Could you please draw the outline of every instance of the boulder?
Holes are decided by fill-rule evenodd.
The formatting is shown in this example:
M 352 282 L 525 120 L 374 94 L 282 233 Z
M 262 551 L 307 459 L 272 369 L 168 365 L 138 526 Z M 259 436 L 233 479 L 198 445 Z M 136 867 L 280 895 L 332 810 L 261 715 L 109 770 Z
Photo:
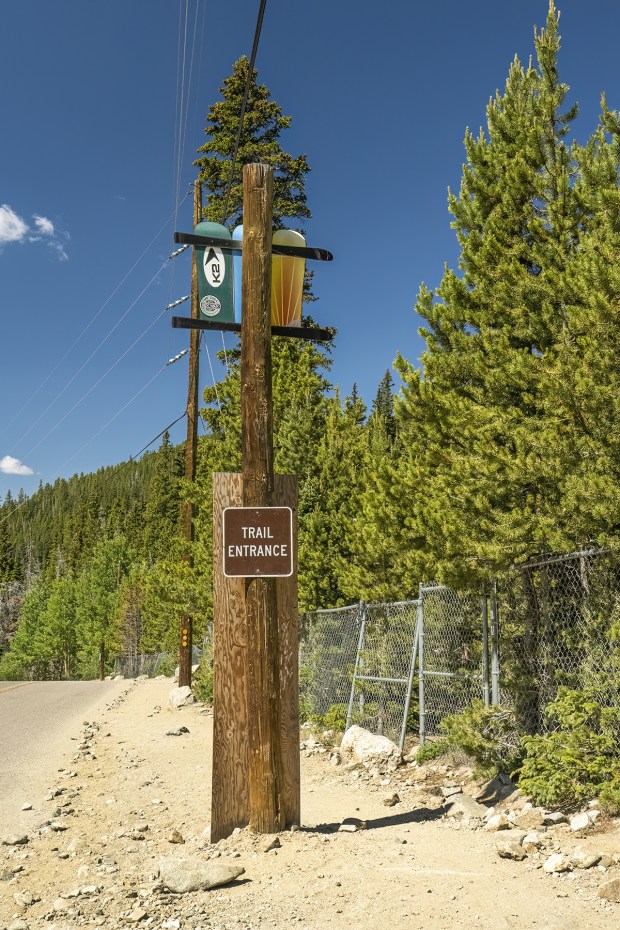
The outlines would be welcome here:
M 347 730 L 342 740 L 340 751 L 342 755 L 347 755 L 357 762 L 375 766 L 382 770 L 395 770 L 402 761 L 401 752 L 397 745 L 384 736 L 375 735 L 358 726 L 354 725 Z
M 201 890 L 207 890 L 228 884 L 246 872 L 243 867 L 212 860 L 206 861 L 195 858 L 172 858 L 159 860 L 159 875 L 162 885 L 175 893 L 181 894 Z
M 581 812 L 571 817 L 569 822 L 570 824 L 570 830 L 573 832 L 580 832 L 588 829 L 593 825 L 593 821 L 590 818 L 588 812 Z
M 190 686 L 184 686 L 171 689 L 169 696 L 169 705 L 171 709 L 178 709 L 184 706 L 189 705 L 194 703 L 194 698 Z
M 495 814 L 488 818 L 485 827 L 486 831 L 495 832 L 502 830 L 510 830 L 512 825 L 505 814 L 499 813 L 500 814 Z

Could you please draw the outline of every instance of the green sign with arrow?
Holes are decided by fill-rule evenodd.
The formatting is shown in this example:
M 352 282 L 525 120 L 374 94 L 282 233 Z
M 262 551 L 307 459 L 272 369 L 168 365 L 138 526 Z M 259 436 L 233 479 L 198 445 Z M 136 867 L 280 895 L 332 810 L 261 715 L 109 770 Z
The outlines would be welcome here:
M 196 252 L 200 314 L 201 319 L 217 321 L 234 322 L 233 279 L 233 262 L 232 253 L 215 246 L 208 245 L 204 247 L 196 247 Z M 231 234 L 225 226 L 211 222 L 201 222 L 194 227 L 194 234 L 231 240 Z

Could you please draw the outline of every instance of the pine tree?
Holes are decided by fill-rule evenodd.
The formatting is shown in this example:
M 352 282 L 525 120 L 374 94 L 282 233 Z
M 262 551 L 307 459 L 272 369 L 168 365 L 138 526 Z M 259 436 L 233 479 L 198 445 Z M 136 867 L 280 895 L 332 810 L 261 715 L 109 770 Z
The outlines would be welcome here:
M 274 228 L 282 228 L 284 218 L 304 219 L 311 216 L 306 204 L 305 177 L 309 170 L 305 154 L 294 157 L 283 150 L 279 141 L 280 133 L 291 125 L 292 117 L 283 115 L 280 105 L 271 99 L 268 87 L 257 83 L 257 70 L 253 72 L 250 82 L 247 105 L 230 195 L 226 205 L 225 198 L 231 175 L 232 159 L 249 65 L 248 59 L 244 56 L 234 63 L 233 71 L 220 88 L 222 99 L 210 106 L 205 132 L 209 139 L 198 151 L 206 153 L 194 163 L 200 168 L 199 179 L 209 192 L 205 216 L 207 220 L 234 226 L 242 222 L 242 206 L 243 198 L 241 165 L 258 161 L 274 168 Z
M 558 15 L 551 1 L 545 29 L 535 35 L 538 69 L 513 61 L 503 95 L 497 94 L 487 107 L 487 133 L 465 134 L 466 162 L 459 196 L 450 193 L 449 204 L 461 249 L 459 273 L 447 268 L 436 294 L 422 286 L 416 310 L 427 320 L 423 376 L 400 358 L 397 365 L 404 383 L 403 396 L 395 407 L 406 450 L 395 480 L 409 493 L 408 511 L 399 522 L 409 522 L 411 537 L 423 543 L 415 564 L 433 576 L 436 571 L 451 580 L 484 576 L 511 561 L 551 547 L 560 494 L 554 462 L 555 426 L 546 416 L 545 373 L 567 321 L 567 304 L 572 300 L 566 270 L 577 254 L 582 210 L 574 191 L 575 158 L 564 141 L 577 107 L 562 112 L 568 88 L 557 79 Z
M 362 400 L 347 398 L 343 407 L 337 391 L 329 401 L 325 428 L 317 447 L 317 465 L 306 494 L 304 510 L 300 506 L 299 583 L 299 597 L 301 606 L 306 609 L 328 608 L 344 604 L 346 600 L 341 581 L 351 557 L 347 542 L 351 525 L 357 522 L 361 484 L 364 437 L 364 406 Z
M 620 443 L 617 427 L 620 403 L 620 115 L 609 110 L 603 96 L 600 124 L 586 146 L 576 151 L 580 174 L 574 189 L 583 209 L 583 228 L 579 251 L 567 272 L 572 299 L 566 309 L 566 320 L 547 379 L 547 417 L 557 423 L 554 454 L 561 477 L 561 500 L 553 543 L 557 550 L 592 545 L 618 545 L 620 534 Z

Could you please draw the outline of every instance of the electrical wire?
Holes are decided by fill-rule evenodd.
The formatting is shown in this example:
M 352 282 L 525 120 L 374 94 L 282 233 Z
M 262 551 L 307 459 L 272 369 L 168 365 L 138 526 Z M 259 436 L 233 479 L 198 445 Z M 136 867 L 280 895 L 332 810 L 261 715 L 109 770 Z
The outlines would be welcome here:
M 165 308 L 152 322 L 134 341 L 94 384 L 85 392 L 54 426 L 49 429 L 44 435 L 28 452 L 24 458 L 28 458 L 64 421 L 92 392 L 107 376 L 129 353 L 135 346 L 153 327 L 166 312 Z
M 74 348 L 81 340 L 134 270 L 173 218 L 181 204 L 179 204 L 153 237 L 140 255 L 108 297 L 92 317 L 55 366 L 20 408 L 6 426 L 7 429 L 17 420 L 26 408 L 30 404 L 60 367 Z M 189 196 L 188 192 L 181 203 Z
M 119 410 L 102 426 L 75 452 L 63 464 L 58 470 L 57 474 L 62 473 L 68 464 L 87 447 L 113 422 L 153 383 L 165 369 L 166 365 L 162 366 Z
M 213 367 L 207 339 L 205 337 L 205 348 L 207 355 L 212 379 L 215 392 L 218 409 L 221 416 L 222 412 L 222 409 L 220 401 L 219 394 L 217 387 L 217 380 L 216 380 Z M 225 429 L 224 431 L 224 437 L 225 435 Z M 204 426 L 204 420 L 203 423 Z
M 156 279 L 159 275 L 167 263 L 169 259 L 166 259 L 148 283 L 134 300 L 112 328 L 69 380 L 62 389 L 48 405 L 38 417 L 34 420 L 26 431 L 14 445 L 14 448 L 20 445 L 33 429 L 63 395 L 86 366 L 99 351 Z M 80 403 L 83 398 L 70 409 L 73 410 Z M 165 309 L 160 316 L 167 311 Z M 37 448 L 39 444 L 32 448 Z M 113 367 L 118 363 L 119 359 Z M 67 414 L 62 419 L 64 420 Z
M 251 56 L 248 69 L 237 134 L 234 147 L 228 184 L 224 198 L 224 203 L 221 222 L 224 224 L 228 216 L 228 205 L 235 167 L 241 136 L 251 81 L 253 74 L 255 61 L 258 48 L 266 4 L 266 0 L 261 0 L 255 31 Z
M 120 467 L 124 467 L 129 464 L 136 461 L 139 456 L 155 442 L 175 425 L 188 415 L 186 409 L 182 414 L 169 424 L 138 452 L 136 455 L 130 456 L 129 460 Z

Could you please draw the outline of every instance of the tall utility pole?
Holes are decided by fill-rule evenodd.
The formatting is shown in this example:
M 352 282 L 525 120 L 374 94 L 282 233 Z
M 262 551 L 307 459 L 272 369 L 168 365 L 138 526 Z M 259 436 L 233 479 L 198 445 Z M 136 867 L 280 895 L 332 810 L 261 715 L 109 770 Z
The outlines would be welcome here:
M 185 480 L 194 483 L 196 472 L 199 372 L 199 351 L 200 331 L 192 328 L 190 337 L 187 413 L 187 432 L 185 456 Z M 191 686 L 192 668 L 192 618 L 187 614 L 181 614 L 180 626 L 179 687 Z M 191 543 L 194 538 L 194 507 L 190 501 L 184 501 L 182 507 L 182 527 L 183 537 L 187 543 L 184 559 L 191 565 L 192 558 Z M 193 250 L 191 289 L 191 318 L 199 320 L 199 304 L 196 250 Z M 195 226 L 202 221 L 202 190 L 200 182 L 196 179 L 194 186 L 193 221 Z
M 244 191 L 243 211 L 244 225 L 244 241 L 242 285 L 241 373 L 243 506 L 248 507 L 272 507 L 274 494 L 273 425 L 271 371 L 271 283 L 273 196 L 273 169 L 263 164 L 246 164 L 243 171 Z M 276 579 L 271 577 L 245 579 L 245 602 L 247 635 L 248 709 L 249 730 L 248 737 L 249 813 L 250 827 L 254 832 L 271 833 L 283 829 L 286 815 L 283 793 L 284 778 L 281 735 L 282 721 L 280 677 L 280 650 Z

